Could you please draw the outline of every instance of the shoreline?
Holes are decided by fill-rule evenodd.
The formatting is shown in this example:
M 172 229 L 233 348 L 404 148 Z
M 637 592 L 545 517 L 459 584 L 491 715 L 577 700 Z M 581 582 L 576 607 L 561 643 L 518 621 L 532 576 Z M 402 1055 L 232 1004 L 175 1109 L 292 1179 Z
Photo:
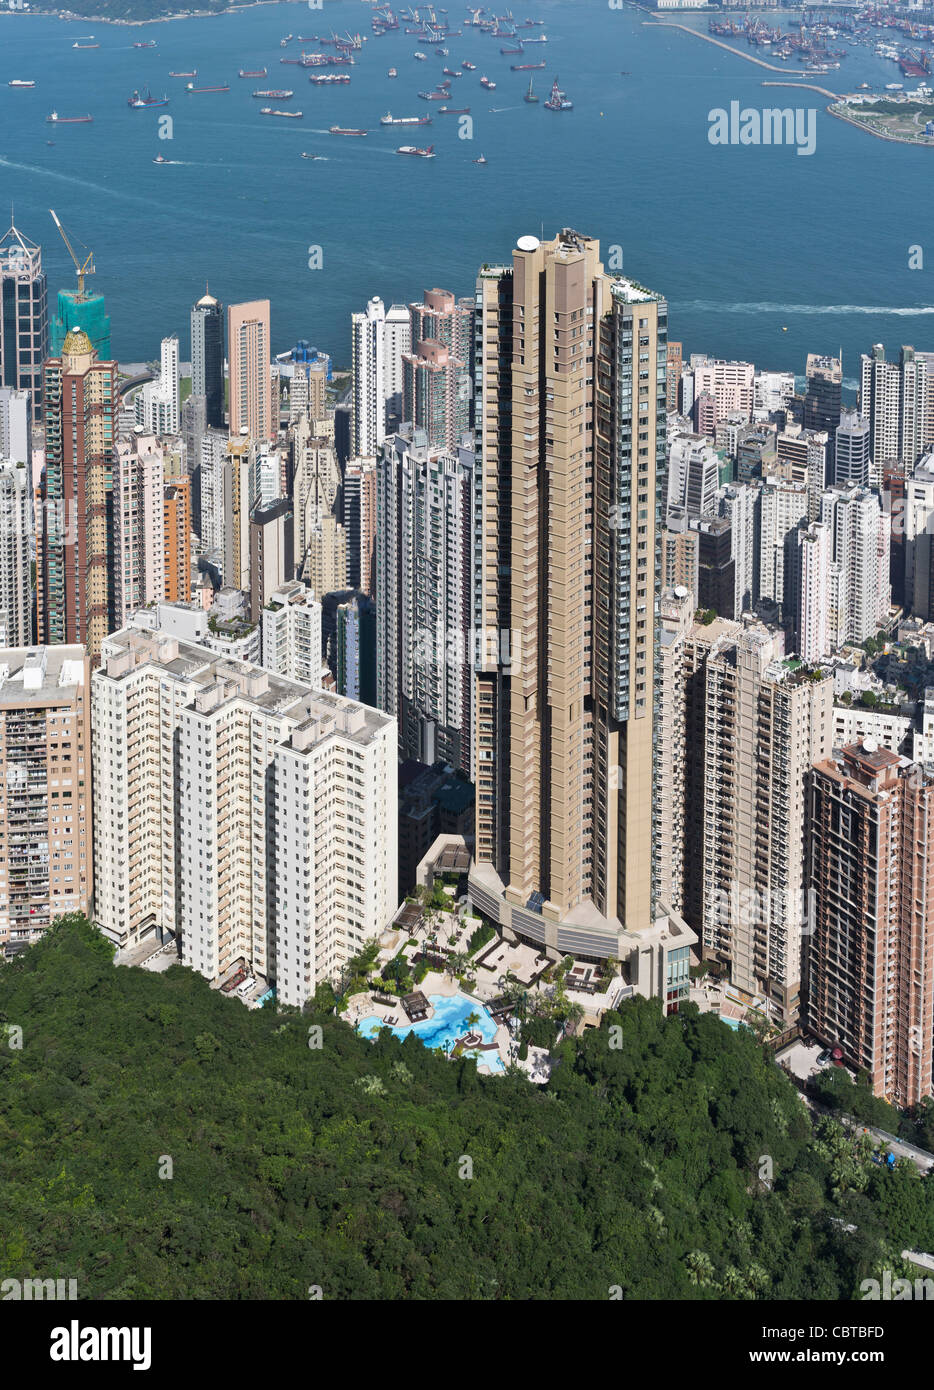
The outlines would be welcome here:
M 57 19 L 65 23 L 74 22 L 104 24 L 120 27 L 145 27 L 153 24 L 173 22 L 196 18 L 218 17 L 264 6 L 273 6 L 281 4 L 301 4 L 303 0 L 244 0 L 244 3 L 230 5 L 223 9 L 184 11 L 154 16 L 146 19 L 129 19 L 106 16 L 81 14 L 56 9 L 42 10 L 33 9 L 26 13 L 19 11 L 0 11 L 0 16 L 27 19 L 36 17 Z

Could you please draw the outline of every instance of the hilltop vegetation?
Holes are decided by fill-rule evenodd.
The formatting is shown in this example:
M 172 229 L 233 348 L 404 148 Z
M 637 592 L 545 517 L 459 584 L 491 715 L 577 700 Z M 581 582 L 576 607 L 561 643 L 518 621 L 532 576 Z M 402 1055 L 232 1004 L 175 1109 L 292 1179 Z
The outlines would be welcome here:
M 178 965 L 163 975 L 112 966 L 109 946 L 83 918 L 71 916 L 0 972 L 0 1028 L 22 1028 L 22 1047 L 0 1044 L 0 1178 L 4 1193 L 0 1264 L 5 1277 L 78 1277 L 80 1298 L 305 1299 L 316 1285 L 324 1298 L 607 1299 L 615 1285 L 625 1298 L 850 1298 L 907 1244 L 934 1249 L 934 1188 L 907 1169 L 889 1175 L 862 1161 L 832 1120 L 816 1138 L 798 1096 L 755 1041 L 692 1009 L 666 1020 L 649 1000 L 629 1002 L 605 1027 L 559 1047 L 560 1064 L 547 1088 L 531 1086 L 523 1077 L 482 1078 L 472 1062 L 450 1062 L 387 1032 L 371 1045 L 331 1014 L 247 1010 Z

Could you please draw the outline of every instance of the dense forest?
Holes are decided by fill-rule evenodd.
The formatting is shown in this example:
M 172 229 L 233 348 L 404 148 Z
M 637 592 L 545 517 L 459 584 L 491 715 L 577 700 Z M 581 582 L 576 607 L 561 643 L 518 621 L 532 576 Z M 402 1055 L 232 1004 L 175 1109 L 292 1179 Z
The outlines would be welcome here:
M 904 1246 L 934 1249 L 934 1187 L 907 1165 L 886 1173 L 829 1118 L 815 1132 L 799 1097 L 755 1039 L 691 1008 L 664 1019 L 655 1002 L 633 1000 L 598 1029 L 558 1046 L 559 1063 L 547 1087 L 534 1087 L 521 1075 L 481 1078 L 472 1061 L 449 1061 L 387 1031 L 370 1044 L 332 1013 L 249 1010 L 178 965 L 161 974 L 113 966 L 110 947 L 82 917 L 63 918 L 41 942 L 0 968 L 0 1178 L 4 1195 L 0 1264 L 4 1277 L 78 1277 L 79 1297 L 114 1299 L 378 1298 L 523 1299 L 677 1299 L 858 1298 L 860 1280 L 898 1266 Z

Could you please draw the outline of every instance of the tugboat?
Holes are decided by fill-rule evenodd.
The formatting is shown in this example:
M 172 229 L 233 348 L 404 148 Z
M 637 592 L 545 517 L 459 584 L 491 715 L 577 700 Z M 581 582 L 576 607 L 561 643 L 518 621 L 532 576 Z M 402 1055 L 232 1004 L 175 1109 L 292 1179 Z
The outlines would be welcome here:
M 396 78 L 398 75 L 396 68 L 389 68 L 387 76 L 390 78 Z
M 524 101 L 528 103 L 537 103 L 539 99 L 538 95 L 533 92 L 533 79 L 530 77 L 528 90 L 524 96 Z
M 573 104 L 567 97 L 565 92 L 560 89 L 557 76 L 554 81 L 552 91 L 550 97 L 544 104 L 545 108 L 554 111 L 563 111 L 573 109 Z

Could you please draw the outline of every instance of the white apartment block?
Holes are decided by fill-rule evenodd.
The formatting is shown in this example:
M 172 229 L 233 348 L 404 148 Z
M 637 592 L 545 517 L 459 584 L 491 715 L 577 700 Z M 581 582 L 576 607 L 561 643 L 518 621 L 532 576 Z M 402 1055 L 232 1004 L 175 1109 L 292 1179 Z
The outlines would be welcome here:
M 840 571 L 840 606 L 845 605 L 845 641 L 860 643 L 873 636 L 888 617 L 890 602 L 889 554 L 891 530 L 891 515 L 883 510 L 879 495 L 865 488 L 830 489 L 821 496 L 821 521 L 829 525 L 833 538 L 833 559 Z
M 261 613 L 261 663 L 266 669 L 315 689 L 319 687 L 322 664 L 322 610 L 312 591 L 298 580 L 280 586 L 271 596 Z
M 114 591 L 118 626 L 122 626 L 139 607 L 163 597 L 165 590 L 164 518 L 164 453 L 156 437 L 137 426 L 132 436 L 120 439 L 115 450 L 113 478 L 114 547 L 115 555 Z
M 754 411 L 766 414 L 779 410 L 791 410 L 795 393 L 795 378 L 793 372 L 776 372 L 760 371 L 754 375 Z
M 32 602 L 30 576 L 31 544 L 33 537 L 33 510 L 31 481 L 28 468 L 24 464 L 0 463 L 0 623 L 5 644 L 14 647 L 27 647 L 32 639 Z M 40 515 L 40 525 L 46 520 Z
M 204 550 L 223 552 L 225 532 L 224 515 L 224 472 L 227 459 L 228 438 L 226 431 L 207 429 L 201 439 L 200 475 L 201 523 L 202 530 L 200 539 Z
M 158 436 L 179 434 L 180 410 L 179 341 L 176 336 L 162 339 L 160 375 L 157 381 L 148 383 L 141 388 L 136 399 L 136 421 L 146 432 Z
M 682 434 L 671 440 L 669 450 L 668 485 L 668 507 L 682 508 L 690 516 L 716 516 L 720 458 L 706 438 L 693 434 Z
M 207 649 L 161 633 L 129 628 L 105 639 L 101 666 L 91 682 L 95 757 L 96 861 L 103 880 L 96 915 L 103 932 L 122 945 L 163 929 L 182 934 L 182 961 L 215 982 L 240 961 L 275 985 L 279 1002 L 302 1007 L 320 981 L 334 977 L 367 939 L 380 934 L 397 910 L 397 760 L 395 720 L 353 701 L 292 682 L 253 665 L 219 659 Z
M 364 312 L 352 314 L 352 381 L 351 448 L 354 455 L 376 455 L 385 437 L 385 393 L 386 387 L 385 364 L 386 312 L 382 299 L 373 296 Z
M 411 320 L 409 308 L 406 304 L 393 304 L 386 312 L 384 328 L 383 381 L 384 408 L 387 415 L 400 417 L 402 406 L 403 380 L 403 355 L 411 352 Z
M 847 706 L 838 704 L 833 707 L 833 748 L 840 749 L 862 743 L 866 737 L 875 740 L 880 748 L 885 748 L 897 753 L 904 751 L 915 761 L 922 760 L 915 756 L 916 738 L 920 736 L 923 744 L 923 735 L 914 730 L 910 716 L 868 709 L 860 705 Z
M 751 994 L 766 994 L 789 1020 L 798 1015 L 802 929 L 805 918 L 805 778 L 812 761 L 831 755 L 833 680 L 781 659 L 782 636 L 760 625 L 744 629 L 735 626 L 712 647 L 706 666 L 704 758 L 703 952 L 729 965 L 731 982 Z
M 784 614 L 789 607 L 790 591 L 786 592 L 785 563 L 793 533 L 808 520 L 808 489 L 804 483 L 794 483 L 771 477 L 761 487 L 760 504 L 760 543 L 759 596 L 771 600 L 781 606 Z
M 691 357 L 694 379 L 694 399 L 706 392 L 714 397 L 716 404 L 716 418 L 720 420 L 735 412 L 742 414 L 747 421 L 751 418 L 754 404 L 754 387 L 755 369 L 753 363 L 712 359 Z
M 796 533 L 799 571 L 798 576 L 796 627 L 796 648 L 801 659 L 806 662 L 817 662 L 836 646 L 837 626 L 832 619 L 832 598 L 836 593 L 831 577 L 833 545 L 831 528 L 827 524 L 815 523 Z
M 30 394 L 28 390 L 0 385 L 0 461 L 10 461 L 24 464 L 29 468 L 31 457 L 31 419 Z

